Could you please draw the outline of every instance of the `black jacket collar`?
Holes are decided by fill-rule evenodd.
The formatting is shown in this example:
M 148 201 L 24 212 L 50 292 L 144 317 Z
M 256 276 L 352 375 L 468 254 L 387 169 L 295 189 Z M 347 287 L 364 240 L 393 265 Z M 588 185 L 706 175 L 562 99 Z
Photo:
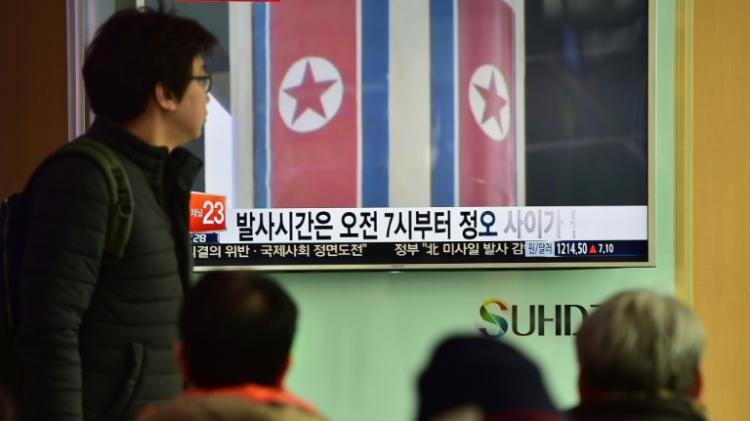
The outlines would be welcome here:
M 579 421 L 617 420 L 660 421 L 707 421 L 704 407 L 698 402 L 685 397 L 677 396 L 666 397 L 650 396 L 634 396 L 611 396 L 589 400 L 572 409 L 568 413 L 572 419 Z
M 180 147 L 175 149 L 170 153 L 168 148 L 154 146 L 137 137 L 118 124 L 106 118 L 97 117 L 85 136 L 102 142 L 143 169 L 152 185 L 161 192 L 165 172 L 174 176 L 181 190 L 189 190 L 195 177 L 202 167 L 202 161 L 185 148 Z

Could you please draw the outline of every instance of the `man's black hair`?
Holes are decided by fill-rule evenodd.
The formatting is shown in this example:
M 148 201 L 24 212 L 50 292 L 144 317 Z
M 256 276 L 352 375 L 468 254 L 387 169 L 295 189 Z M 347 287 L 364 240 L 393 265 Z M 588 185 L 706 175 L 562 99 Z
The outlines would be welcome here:
M 527 418 L 523 415 L 525 411 L 549 414 L 550 418 L 539 416 L 538 420 L 558 418 L 550 416 L 557 413 L 547 392 L 540 372 L 535 363 L 519 351 L 505 342 L 474 335 L 454 335 L 443 339 L 435 349 L 427 366 L 420 375 L 418 382 L 419 404 L 417 419 L 419 421 L 435 419 L 438 415 L 466 405 L 476 405 L 486 414 L 494 414 L 503 419 L 532 419 L 531 414 Z M 511 413 L 516 413 L 518 418 L 510 418 Z
M 217 39 L 197 22 L 168 13 L 148 8 L 126 9 L 115 13 L 98 29 L 94 39 L 88 47 L 83 68 L 83 76 L 86 90 L 92 110 L 96 115 L 106 117 L 119 123 L 130 121 L 142 114 L 157 82 L 161 82 L 177 99 L 181 99 L 191 79 L 192 66 L 195 56 L 208 54 L 217 43 Z
M 211 388 L 253 383 L 271 386 L 276 386 L 285 368 L 296 328 L 297 308 L 290 296 L 275 282 L 265 275 L 251 272 L 215 272 L 205 275 L 193 289 L 186 295 L 180 316 L 180 331 L 188 372 L 195 387 Z

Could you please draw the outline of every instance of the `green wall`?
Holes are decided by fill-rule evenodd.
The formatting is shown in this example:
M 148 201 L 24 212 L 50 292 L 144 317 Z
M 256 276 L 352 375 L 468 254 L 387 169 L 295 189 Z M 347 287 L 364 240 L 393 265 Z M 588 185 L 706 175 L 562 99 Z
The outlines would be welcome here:
M 673 292 L 675 279 L 675 132 L 674 128 L 675 0 L 656 1 L 656 79 L 655 98 L 656 168 L 656 267 L 611 269 L 460 271 L 276 273 L 300 304 L 301 317 L 288 386 L 296 393 L 314 402 L 334 420 L 376 421 L 390 420 L 412 420 L 416 403 L 415 380 L 436 342 L 450 332 L 475 332 L 480 323 L 479 308 L 488 298 L 500 298 L 509 304 L 517 304 L 523 308 L 531 304 L 578 304 L 586 306 L 598 303 L 617 290 L 645 286 Z M 554 399 L 563 408 L 577 402 L 576 381 L 577 372 L 572 336 L 539 336 L 519 337 L 507 333 L 503 338 L 529 353 L 541 366 Z

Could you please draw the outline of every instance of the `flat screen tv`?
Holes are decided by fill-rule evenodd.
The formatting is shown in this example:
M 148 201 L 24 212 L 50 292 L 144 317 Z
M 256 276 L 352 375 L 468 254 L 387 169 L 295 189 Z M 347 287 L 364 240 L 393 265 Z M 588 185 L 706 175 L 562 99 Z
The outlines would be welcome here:
M 214 79 L 204 137 L 190 147 L 205 159 L 205 170 L 197 184 L 192 211 L 195 268 L 238 267 L 272 270 L 400 269 L 627 266 L 654 266 L 653 13 L 649 0 L 396 0 L 283 0 L 273 3 L 173 2 L 178 13 L 198 20 L 218 36 L 221 44 L 207 62 Z

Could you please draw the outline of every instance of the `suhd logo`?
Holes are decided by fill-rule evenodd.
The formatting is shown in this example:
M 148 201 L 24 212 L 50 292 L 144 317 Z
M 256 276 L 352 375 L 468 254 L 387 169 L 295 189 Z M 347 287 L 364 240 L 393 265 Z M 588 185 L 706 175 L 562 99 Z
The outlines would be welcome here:
M 481 318 L 479 332 L 483 335 L 494 338 L 499 338 L 508 333 L 521 337 L 534 335 L 541 336 L 549 335 L 560 336 L 568 336 L 575 335 L 580 324 L 597 305 L 561 304 L 548 305 L 542 304 L 516 305 L 510 305 L 504 300 L 497 298 L 487 299 L 480 307 L 479 312 Z
M 493 326 L 492 328 L 482 327 L 479 328 L 480 333 L 486 336 L 498 338 L 504 336 L 508 329 L 508 320 L 492 310 L 499 309 L 499 313 L 506 315 L 510 307 L 503 301 L 499 299 L 491 299 L 484 302 L 480 308 L 480 317 L 489 324 Z

